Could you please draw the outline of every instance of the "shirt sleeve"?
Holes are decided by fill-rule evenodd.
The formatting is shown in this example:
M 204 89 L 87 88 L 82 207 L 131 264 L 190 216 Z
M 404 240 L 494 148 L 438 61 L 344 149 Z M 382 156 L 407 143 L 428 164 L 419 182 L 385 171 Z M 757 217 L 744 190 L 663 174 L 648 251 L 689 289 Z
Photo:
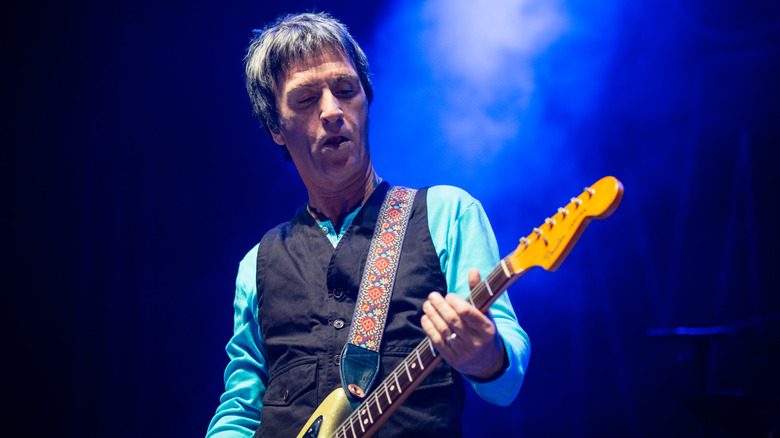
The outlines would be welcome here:
M 470 269 L 477 268 L 483 279 L 496 267 L 500 260 L 496 240 L 488 219 L 480 203 L 463 190 L 450 186 L 434 186 L 428 189 L 427 198 L 429 229 L 450 293 L 455 293 L 464 298 L 469 297 L 468 273 Z M 530 355 L 530 340 L 518 323 L 511 303 L 507 294 L 502 294 L 491 306 L 490 310 L 506 349 L 509 365 L 505 372 L 494 380 L 484 383 L 468 381 L 479 396 L 490 403 L 507 407 L 516 397 L 522 384 Z
M 257 316 L 256 270 L 257 246 L 255 246 L 240 263 L 237 277 L 234 304 L 234 333 L 226 347 L 229 361 L 224 374 L 225 391 L 220 398 L 220 403 L 207 431 L 206 438 L 228 438 L 251 437 L 260 423 L 260 411 L 268 377 L 267 368 Z

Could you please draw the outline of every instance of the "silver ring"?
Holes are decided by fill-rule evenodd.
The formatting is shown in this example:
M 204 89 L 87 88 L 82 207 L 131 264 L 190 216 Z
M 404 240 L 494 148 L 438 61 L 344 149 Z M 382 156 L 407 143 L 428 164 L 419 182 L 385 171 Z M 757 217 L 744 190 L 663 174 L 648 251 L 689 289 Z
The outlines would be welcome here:
M 451 333 L 448 337 L 446 341 L 446 343 L 449 347 L 450 346 L 453 344 L 457 337 L 457 334 L 455 333 Z

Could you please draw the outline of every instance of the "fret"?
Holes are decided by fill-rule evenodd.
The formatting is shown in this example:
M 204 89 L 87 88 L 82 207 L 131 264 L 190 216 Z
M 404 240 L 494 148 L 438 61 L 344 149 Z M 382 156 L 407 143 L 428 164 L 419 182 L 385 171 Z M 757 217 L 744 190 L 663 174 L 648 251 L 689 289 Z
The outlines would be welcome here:
M 388 401 L 388 405 L 390 405 L 392 404 L 392 400 L 389 393 L 388 389 L 387 384 L 383 384 L 383 385 L 385 392 L 386 397 Z
M 396 383 L 396 386 L 398 390 L 399 394 L 402 393 L 401 387 L 398 380 L 398 375 L 395 371 L 392 373 Z
M 374 422 L 370 411 L 370 403 L 368 403 L 365 410 L 368 415 L 368 419 L 371 424 Z
M 377 392 L 374 396 L 374 400 L 380 416 L 384 413 L 383 412 L 378 398 L 378 394 Z
M 415 351 L 417 358 L 421 368 L 421 370 L 424 370 L 425 368 L 423 363 L 420 357 L 420 353 L 419 349 L 416 348 Z
M 342 436 L 342 432 L 343 433 L 343 437 L 346 438 L 347 436 L 347 428 L 346 430 L 347 424 L 346 426 L 347 420 L 351 425 L 351 417 L 348 417 L 346 421 L 342 423 L 337 432 L 334 436 L 338 438 Z M 354 433 L 353 434 L 353 438 L 355 438 Z
M 403 362 L 405 369 L 409 379 L 409 383 L 413 381 L 408 365 L 408 363 L 405 359 Z
M 488 291 L 489 295 L 492 297 L 494 294 L 490 286 L 489 282 L 485 281 L 483 281 L 483 283 Z
M 433 357 L 436 357 L 436 353 L 435 348 L 434 350 L 431 340 L 430 342 L 430 338 L 426 338 L 424 342 L 426 342 L 430 350 Z
M 507 278 L 511 278 L 511 274 L 508 268 L 504 259 L 502 259 L 500 264 L 503 269 L 504 273 L 505 274 Z
M 352 432 L 353 438 L 357 438 L 357 436 L 354 427 L 354 422 L 351 416 L 349 421 L 351 430 Z
M 363 425 L 363 422 L 362 417 L 360 413 L 360 409 L 359 407 L 357 411 L 358 413 L 358 421 L 360 426 L 363 433 L 365 433 L 365 429 Z

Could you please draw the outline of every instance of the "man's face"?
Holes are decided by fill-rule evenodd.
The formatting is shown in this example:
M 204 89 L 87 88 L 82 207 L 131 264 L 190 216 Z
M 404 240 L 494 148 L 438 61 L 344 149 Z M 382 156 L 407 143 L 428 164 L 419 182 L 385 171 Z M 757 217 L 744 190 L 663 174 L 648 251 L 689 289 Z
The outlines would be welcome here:
M 292 66 L 285 76 L 279 82 L 276 92 L 277 107 L 279 112 L 279 133 L 273 133 L 272 137 L 277 144 L 286 146 L 303 181 L 310 190 L 313 186 L 322 189 L 339 190 L 365 177 L 371 171 L 369 154 L 367 146 L 368 104 L 362 85 L 350 59 L 338 50 L 325 50 Z

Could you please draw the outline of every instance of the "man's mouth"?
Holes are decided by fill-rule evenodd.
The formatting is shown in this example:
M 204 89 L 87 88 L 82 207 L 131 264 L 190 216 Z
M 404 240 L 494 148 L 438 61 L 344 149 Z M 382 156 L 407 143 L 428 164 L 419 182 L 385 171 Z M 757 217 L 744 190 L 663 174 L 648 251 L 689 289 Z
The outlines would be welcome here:
M 340 136 L 335 136 L 327 139 L 323 144 L 323 146 L 328 147 L 337 148 L 341 145 L 340 144 L 348 140 L 346 137 Z

